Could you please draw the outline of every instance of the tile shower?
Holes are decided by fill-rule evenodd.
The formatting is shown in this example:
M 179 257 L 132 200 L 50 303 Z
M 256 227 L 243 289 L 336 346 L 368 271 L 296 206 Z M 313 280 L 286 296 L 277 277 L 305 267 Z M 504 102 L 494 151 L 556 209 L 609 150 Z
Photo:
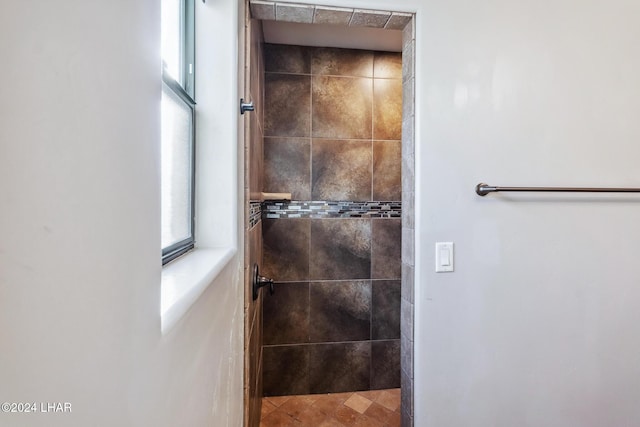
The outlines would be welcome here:
M 401 197 L 402 59 L 399 53 L 264 44 L 264 159 L 263 192 L 291 192 L 294 202 L 267 202 L 262 205 L 263 274 L 276 280 L 275 294 L 263 297 L 263 344 L 262 359 L 263 394 L 269 396 L 396 388 L 400 386 L 401 258 Z
M 244 224 L 245 232 L 245 269 L 244 311 L 245 315 L 244 326 L 244 418 L 246 427 L 258 427 L 260 420 L 262 389 L 262 329 L 262 298 L 252 299 L 253 264 L 262 265 L 263 255 L 261 208 L 260 203 L 255 201 L 263 187 L 263 114 L 248 114 L 245 129 L 245 206 L 246 215 Z M 257 113 L 263 110 L 264 73 L 262 27 L 260 21 L 247 19 L 247 26 L 250 57 L 248 68 L 249 89 L 243 95 L 245 99 L 250 99 L 255 103 Z

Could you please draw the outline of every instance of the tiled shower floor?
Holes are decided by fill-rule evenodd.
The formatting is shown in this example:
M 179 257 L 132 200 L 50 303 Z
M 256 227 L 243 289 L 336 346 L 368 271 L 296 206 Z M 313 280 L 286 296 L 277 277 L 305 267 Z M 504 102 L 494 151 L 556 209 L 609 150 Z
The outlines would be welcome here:
M 353 426 L 372 427 L 401 427 L 401 405 L 400 388 L 383 390 L 307 395 L 268 397 L 262 399 L 261 427 L 349 427 Z

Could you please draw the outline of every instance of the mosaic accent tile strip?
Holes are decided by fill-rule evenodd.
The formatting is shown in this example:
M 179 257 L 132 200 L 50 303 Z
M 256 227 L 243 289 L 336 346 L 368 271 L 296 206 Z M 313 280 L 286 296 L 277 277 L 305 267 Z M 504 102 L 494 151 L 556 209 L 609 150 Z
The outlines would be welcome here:
M 259 202 L 250 202 L 249 213 L 249 229 L 253 228 L 253 227 L 259 223 L 262 217 L 262 204 Z
M 339 201 L 295 201 L 281 202 L 269 201 L 263 203 L 263 217 L 270 219 L 299 218 L 401 218 L 402 201 L 379 201 L 361 202 Z

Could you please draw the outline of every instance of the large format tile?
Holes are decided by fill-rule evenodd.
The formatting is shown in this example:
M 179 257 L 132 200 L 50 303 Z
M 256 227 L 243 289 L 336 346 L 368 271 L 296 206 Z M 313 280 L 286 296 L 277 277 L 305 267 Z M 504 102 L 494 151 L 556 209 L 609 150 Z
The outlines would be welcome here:
M 392 218 L 390 219 L 372 219 L 372 254 L 371 258 L 372 272 L 372 278 L 377 279 L 401 279 L 402 222 L 401 218 Z
M 291 73 L 298 74 L 310 74 L 311 68 L 311 48 L 300 46 L 273 44 L 264 44 L 265 72 Z
M 250 143 L 247 152 L 247 157 L 248 167 L 245 173 L 248 178 L 246 182 L 249 184 L 250 198 L 252 199 L 256 199 L 255 195 L 257 195 L 261 190 L 264 164 L 263 157 L 263 136 L 258 121 L 258 115 L 249 115 L 250 128 L 248 129 Z
M 311 393 L 323 393 L 365 390 L 369 390 L 370 374 L 371 342 L 360 342 L 358 343 L 321 344 L 313 344 L 308 346 L 310 350 L 309 365 L 310 370 L 309 374 L 310 388 Z
M 372 135 L 372 110 L 373 88 L 372 80 L 368 78 L 334 77 L 329 76 L 313 76 L 312 81 L 312 106 L 313 110 L 312 127 L 312 137 L 328 138 L 370 139 Z
M 331 282 L 311 282 L 310 287 L 310 309 L 309 336 L 311 342 L 328 342 L 370 340 L 371 320 L 371 281 L 333 281 Z
M 401 285 L 399 280 L 386 280 L 380 281 L 376 280 L 372 282 L 372 322 L 371 329 L 372 339 L 376 340 L 387 339 L 400 339 L 401 305 Z
M 311 195 L 310 170 L 311 143 L 309 138 L 265 138 L 264 143 L 264 192 L 291 192 L 293 200 L 310 200 Z
M 264 67 L 263 30 L 261 21 L 253 20 L 250 24 L 250 56 L 250 62 L 248 65 L 250 69 L 250 84 L 248 89 L 250 90 L 250 96 L 246 98 L 254 102 L 255 108 L 259 113 L 257 114 L 262 128 L 262 113 L 264 108 L 263 99 L 264 76 L 265 72 Z
M 274 295 L 265 294 L 263 306 L 263 314 L 264 322 L 263 329 L 264 345 L 304 343 L 308 341 L 309 337 L 309 282 L 293 282 L 291 283 L 274 284 Z
M 373 130 L 373 138 L 381 140 L 400 140 L 402 133 L 402 79 L 381 79 L 375 78 L 373 83 L 374 91 Z
M 314 139 L 312 143 L 312 185 L 311 194 L 313 200 L 356 201 L 366 201 L 371 200 L 372 156 L 371 142 L 366 141 L 332 140 Z
M 379 78 L 383 78 L 402 79 L 402 63 L 403 59 L 401 53 L 391 52 L 374 52 L 374 77 Z
M 366 279 L 370 278 L 371 260 L 371 221 L 367 219 L 320 219 L 311 221 L 310 267 L 309 272 L 311 280 L 317 280 Z
M 305 345 L 296 345 L 294 346 L 267 346 L 263 347 L 263 391 L 265 396 L 275 396 L 299 394 L 305 394 L 309 393 L 309 346 Z
M 311 58 L 311 71 L 313 75 L 328 75 L 358 77 L 373 77 L 373 62 L 374 54 L 370 51 L 348 49 L 328 48 L 317 48 L 313 50 Z
M 310 93 L 311 76 L 285 74 L 267 73 L 265 77 L 265 87 L 264 136 L 286 136 L 293 137 L 300 136 L 305 137 L 310 135 L 310 114 L 311 110 Z
M 371 389 L 383 389 L 399 387 L 401 382 L 400 357 L 400 340 L 392 340 L 388 341 L 373 341 L 371 351 Z
M 402 185 L 401 174 L 402 170 L 401 166 L 402 162 L 401 147 L 401 141 L 373 141 L 373 191 L 372 200 L 387 201 L 401 201 Z
M 246 247 L 248 250 L 248 259 L 246 259 L 246 273 L 245 294 L 248 298 L 246 302 L 246 306 L 256 305 L 251 296 L 252 284 L 251 285 L 253 267 L 256 263 L 260 266 L 263 265 L 263 244 L 262 221 L 259 221 L 254 227 L 247 231 L 247 238 Z M 256 307 L 249 307 L 252 311 Z M 250 315 L 251 318 L 254 315 Z
M 261 375 L 260 368 L 261 342 L 260 331 L 261 327 L 260 316 L 256 316 L 256 318 L 251 326 L 251 331 L 249 341 L 246 346 L 249 350 L 249 357 L 248 366 L 245 367 L 246 383 L 248 388 L 249 404 L 249 410 L 251 413 L 251 419 L 255 421 L 260 418 L 260 411 L 259 406 L 262 390 L 258 388 L 260 384 L 259 377 Z
M 262 224 L 263 230 L 264 260 L 261 274 L 277 281 L 305 281 L 309 279 L 309 259 L 310 219 L 263 219 Z

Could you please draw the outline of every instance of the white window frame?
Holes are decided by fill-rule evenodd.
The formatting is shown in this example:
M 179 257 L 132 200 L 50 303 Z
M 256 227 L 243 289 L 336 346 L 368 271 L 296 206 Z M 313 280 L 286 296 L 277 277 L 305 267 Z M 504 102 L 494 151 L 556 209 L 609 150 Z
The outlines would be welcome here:
M 190 231 L 187 238 L 162 248 L 162 265 L 166 264 L 191 250 L 195 247 L 195 216 L 196 208 L 195 204 L 196 190 L 196 143 L 195 80 L 195 0 L 180 0 L 179 15 L 180 13 L 180 38 L 179 42 L 180 50 L 180 58 L 179 75 L 174 78 L 167 71 L 165 66 L 162 67 L 162 74 L 163 88 L 168 90 L 175 98 L 190 110 L 190 149 L 192 154 L 190 168 L 191 173 L 190 192 L 190 209 L 191 215 L 189 227 Z

